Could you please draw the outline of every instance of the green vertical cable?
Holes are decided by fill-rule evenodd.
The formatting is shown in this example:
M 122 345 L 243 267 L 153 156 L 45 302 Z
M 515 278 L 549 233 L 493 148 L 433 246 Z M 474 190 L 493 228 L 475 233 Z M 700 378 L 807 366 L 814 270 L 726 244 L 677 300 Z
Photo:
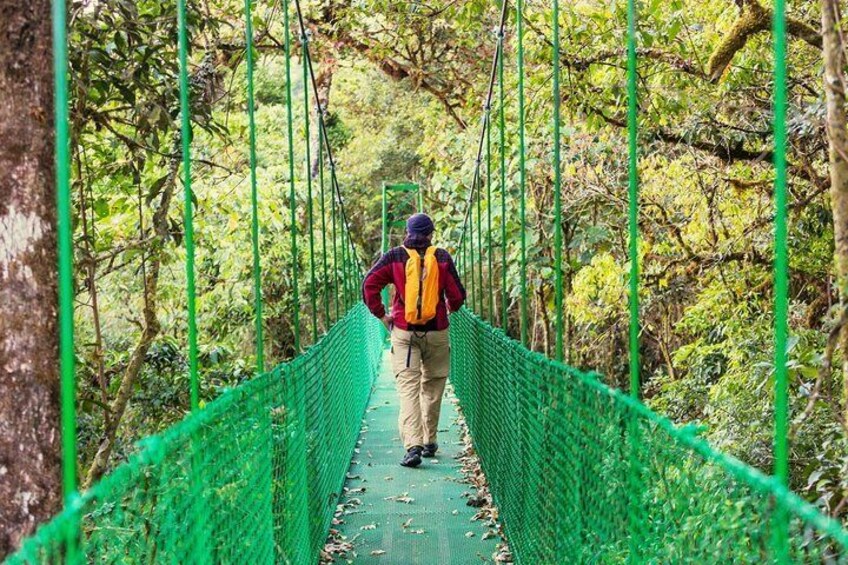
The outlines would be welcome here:
M 638 107 L 637 90 L 636 19 L 635 0 L 628 0 L 627 66 L 628 110 L 629 174 L 629 257 L 631 265 L 630 272 L 630 304 L 629 338 L 630 360 L 629 366 L 630 374 L 630 391 L 633 398 L 638 398 L 640 386 L 639 367 L 639 301 L 638 212 L 638 182 L 637 111 Z
M 474 218 L 474 209 L 473 202 L 469 200 L 468 207 L 468 226 L 466 226 L 468 231 L 469 249 L 469 261 L 468 265 L 470 274 L 471 299 L 470 303 L 472 308 L 476 308 L 477 299 L 475 266 L 474 255 L 474 230 L 473 226 Z M 473 198 L 475 188 L 472 184 L 471 191 L 471 198 Z M 475 174 L 474 181 L 476 185 L 477 179 Z
M 195 271 L 195 255 L 191 177 L 191 159 L 190 146 L 191 138 L 189 86 L 188 73 L 188 44 L 186 14 L 186 0 L 177 0 L 177 9 L 179 44 L 181 130 L 184 194 L 184 222 L 186 253 L 186 281 L 188 328 L 189 367 L 191 398 L 191 407 L 193 411 L 199 410 L 199 392 L 197 346 Z
M 258 192 L 256 174 L 256 136 L 255 127 L 253 69 L 254 64 L 253 47 L 253 33 L 251 11 L 251 0 L 245 0 L 244 7 L 246 46 L 247 83 L 247 97 L 249 128 L 249 151 L 251 194 L 252 219 L 253 269 L 255 312 L 256 351 L 256 361 L 258 373 L 264 372 L 264 351 L 261 276 L 259 237 Z
M 283 11 L 286 60 L 285 58 L 286 80 L 286 100 L 290 190 L 289 200 L 290 210 L 290 220 L 292 275 L 292 319 L 294 339 L 294 352 L 296 356 L 301 351 L 299 313 L 300 309 L 298 276 L 299 277 L 296 208 L 297 208 L 294 157 L 292 93 L 291 82 L 291 44 L 289 14 L 289 0 L 283 0 Z
M 381 193 L 382 215 L 381 253 L 384 254 L 388 252 L 389 240 L 388 203 L 388 194 L 387 187 L 384 183 Z M 388 312 L 390 308 L 389 299 L 389 291 L 387 286 L 382 291 L 382 298 L 384 306 Z
M 349 308 L 349 281 L 348 277 L 349 273 L 349 269 L 347 251 L 347 234 L 344 223 L 341 225 L 341 243 L 342 267 L 342 294 L 345 313 Z
M 786 39 L 785 0 L 775 0 L 773 24 L 774 48 L 774 130 L 775 205 L 775 273 L 774 335 L 775 351 L 774 355 L 775 371 L 775 432 L 774 443 L 775 463 L 774 474 L 787 487 L 789 480 L 788 448 L 788 372 L 787 368 L 788 304 L 788 260 L 787 237 L 786 182 L 786 119 L 787 105 L 786 82 Z M 788 531 L 789 517 L 785 510 L 780 510 L 776 517 L 777 524 L 774 530 L 775 562 L 789 563 Z
M 62 446 L 62 478 L 64 502 L 66 506 L 71 505 L 77 496 L 77 467 L 75 397 L 76 393 L 74 358 L 74 337 L 72 212 L 71 208 L 69 147 L 70 143 L 69 128 L 68 56 L 66 20 L 66 5 L 64 0 L 52 0 L 52 37 L 53 59 L 55 150 L 58 254 L 59 304 L 60 394 Z M 68 563 L 76 563 L 78 559 L 77 541 L 79 524 L 76 523 L 67 540 Z
M 528 346 L 528 326 L 527 280 L 526 241 L 526 157 L 525 153 L 526 133 L 526 119 L 524 73 L 523 18 L 523 0 L 516 0 L 516 9 L 518 44 L 518 83 L 520 156 L 519 160 L 520 178 L 519 211 L 520 233 L 520 285 L 521 307 L 521 343 Z
M 483 281 L 483 247 L 482 224 L 482 209 L 481 205 L 482 195 L 482 185 L 483 181 L 479 174 L 475 177 L 476 185 L 474 189 L 476 193 L 476 206 L 477 210 L 476 221 L 478 250 L 477 257 L 477 268 L 479 288 L 478 299 L 478 310 L 480 317 L 484 316 L 484 310 L 483 305 L 484 303 L 483 296 L 485 292 Z M 486 121 L 488 121 L 488 107 L 486 110 Z M 480 167 L 479 161 L 476 167 Z
M 318 127 L 319 143 L 318 145 L 319 149 L 318 161 L 319 169 L 321 228 L 322 252 L 323 292 L 323 301 L 325 326 L 329 329 L 330 323 L 330 313 L 328 263 L 327 230 L 326 221 L 326 201 L 325 188 L 324 165 L 324 132 L 322 127 Z M 317 109 L 319 120 L 323 112 L 319 101 Z
M 491 128 L 490 111 L 487 119 L 486 142 L 487 192 L 487 203 L 486 207 L 487 217 L 487 256 L 488 278 L 488 289 L 487 293 L 488 301 L 488 313 L 491 323 L 495 326 L 497 317 L 494 311 L 494 294 L 493 271 L 492 242 L 492 174 L 491 151 Z
M 561 122 L 560 47 L 559 1 L 553 0 L 553 114 L 554 146 L 553 156 L 554 178 L 554 261 L 555 283 L 555 309 L 556 337 L 555 356 L 558 361 L 563 361 L 563 288 L 562 265 L 562 216 L 561 193 L 562 178 L 561 173 Z
M 331 235 L 332 245 L 333 269 L 333 281 L 334 295 L 335 317 L 336 322 L 340 318 L 341 312 L 341 301 L 339 295 L 341 289 L 338 281 L 339 273 L 338 253 L 337 214 L 335 192 L 331 186 L 331 227 L 332 231 Z
M 507 216 L 506 205 L 506 151 L 505 128 L 505 100 L 504 67 L 505 52 L 504 47 L 504 32 L 500 29 L 498 39 L 499 58 L 498 63 L 499 100 L 499 139 L 501 210 L 501 243 L 502 275 L 502 290 L 501 303 L 502 315 L 501 326 L 504 331 L 508 331 L 508 306 L 509 294 L 507 284 L 507 269 L 508 265 L 507 256 L 507 239 L 506 220 Z M 503 0 L 504 4 L 508 0 Z
M 309 236 L 310 288 L 310 293 L 313 343 L 317 342 L 318 336 L 317 318 L 316 269 L 314 243 L 314 228 L 311 159 L 311 144 L 309 88 L 305 86 L 309 84 L 309 65 L 308 34 L 306 30 L 302 30 L 301 40 L 302 44 L 303 77 L 304 89 L 305 146 L 305 169 L 307 189 L 307 220 Z
M 637 90 L 636 21 L 636 0 L 628 0 L 627 9 L 627 69 L 629 168 L 629 253 L 631 265 L 630 274 L 630 318 L 629 322 L 630 384 L 630 393 L 635 398 L 639 398 L 639 355 L 638 346 L 639 302 L 638 298 L 639 280 L 638 247 L 638 196 L 637 113 L 638 109 Z M 628 419 L 629 466 L 628 487 L 628 518 L 630 533 L 630 553 L 629 562 L 636 563 L 642 562 L 641 547 L 641 525 L 644 518 L 640 510 L 641 490 L 640 465 L 639 454 L 640 450 L 639 425 L 634 416 Z

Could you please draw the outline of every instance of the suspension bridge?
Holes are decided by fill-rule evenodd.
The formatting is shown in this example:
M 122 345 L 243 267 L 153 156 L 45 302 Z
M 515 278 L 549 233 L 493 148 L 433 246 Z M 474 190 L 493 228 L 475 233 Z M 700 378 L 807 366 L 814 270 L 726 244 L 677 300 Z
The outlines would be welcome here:
M 291 245 L 296 258 L 299 245 L 308 245 L 308 289 L 298 289 L 300 264 L 292 261 L 294 345 L 298 355 L 269 371 L 264 364 L 259 210 L 256 171 L 251 1 L 245 3 L 245 26 L 257 376 L 201 408 L 199 398 L 191 157 L 191 109 L 185 0 L 177 0 L 187 289 L 192 414 L 162 434 L 143 440 L 137 453 L 83 493 L 76 478 L 76 448 L 72 260 L 66 22 L 64 1 L 54 0 L 55 107 L 60 265 L 60 301 L 65 509 L 23 544 L 7 563 L 317 563 L 331 527 L 361 546 L 345 558 L 358 562 L 471 564 L 493 559 L 494 543 L 468 527 L 462 478 L 451 458 L 461 447 L 452 417 L 442 420 L 448 439 L 441 462 L 415 471 L 398 468 L 390 374 L 383 367 L 384 330 L 358 300 L 364 265 L 351 234 L 310 56 L 309 37 L 299 2 L 284 0 Z M 693 427 L 677 427 L 639 402 L 639 336 L 637 11 L 635 0 L 628 0 L 627 43 L 630 245 L 630 391 L 613 390 L 596 374 L 579 371 L 563 363 L 562 230 L 554 228 L 555 352 L 553 360 L 528 349 L 527 240 L 507 241 L 505 222 L 493 226 L 492 208 L 516 211 L 519 224 L 524 226 L 526 193 L 523 0 L 503 1 L 464 220 L 454 249 L 470 293 L 467 307 L 451 315 L 452 365 L 450 378 L 489 483 L 513 560 L 518 563 L 848 563 L 848 532 L 788 489 L 786 163 L 785 14 L 782 0 L 774 4 L 775 334 L 775 474 L 765 474 L 711 448 Z M 298 234 L 293 115 L 293 34 L 300 36 L 306 124 L 317 126 L 320 170 L 314 195 L 311 174 L 306 174 L 308 230 Z M 554 219 L 561 223 L 559 4 L 554 0 L 552 67 Z M 517 124 L 506 124 L 505 37 L 515 40 L 518 83 Z M 520 142 L 518 192 L 507 191 L 504 133 L 515 126 Z M 516 244 L 519 251 L 518 327 L 510 327 L 506 257 Z M 384 194 L 384 248 L 393 223 L 387 190 Z M 315 314 L 322 310 L 333 326 L 323 332 Z M 360 500 L 355 513 L 343 511 L 355 494 Z M 311 328 L 308 346 L 302 343 L 301 326 Z M 316 278 L 336 283 L 317 292 Z

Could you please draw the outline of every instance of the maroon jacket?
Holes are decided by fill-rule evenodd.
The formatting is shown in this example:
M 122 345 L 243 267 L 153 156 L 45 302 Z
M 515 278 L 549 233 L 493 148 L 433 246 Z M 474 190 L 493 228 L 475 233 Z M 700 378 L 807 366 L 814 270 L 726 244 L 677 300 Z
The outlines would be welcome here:
M 363 300 L 373 315 L 381 319 L 386 313 L 380 292 L 388 285 L 393 283 L 395 292 L 391 310 L 394 325 L 400 329 L 412 331 L 421 331 L 444 330 L 448 328 L 448 311 L 457 311 L 464 303 L 466 294 L 450 254 L 442 249 L 437 249 L 435 256 L 439 267 L 439 291 L 441 299 L 437 306 L 436 317 L 423 325 L 410 325 L 406 322 L 403 298 L 405 294 L 405 268 L 409 255 L 403 247 L 395 247 L 382 256 L 365 277 L 363 284 Z M 425 250 L 418 250 L 423 255 Z

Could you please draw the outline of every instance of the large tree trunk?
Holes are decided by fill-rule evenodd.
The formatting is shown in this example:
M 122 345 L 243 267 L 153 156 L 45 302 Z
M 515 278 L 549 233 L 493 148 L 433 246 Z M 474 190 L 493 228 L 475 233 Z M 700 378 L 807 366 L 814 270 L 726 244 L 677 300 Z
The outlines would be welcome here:
M 46 0 L 26 2 L 0 0 L 0 498 L 0 558 L 17 548 L 23 538 L 58 510 L 61 498 L 58 390 L 58 364 L 55 207 L 53 152 L 50 3 Z
M 839 25 L 840 18 L 838 0 L 822 0 L 822 26 L 824 69 L 824 80 L 827 114 L 826 126 L 829 145 L 832 208 L 834 221 L 835 259 L 840 300 L 843 310 L 848 304 L 848 140 L 845 104 L 845 78 L 844 73 L 845 61 Z M 848 422 L 848 326 L 842 326 L 840 339 L 843 363 L 843 380 L 846 422 Z

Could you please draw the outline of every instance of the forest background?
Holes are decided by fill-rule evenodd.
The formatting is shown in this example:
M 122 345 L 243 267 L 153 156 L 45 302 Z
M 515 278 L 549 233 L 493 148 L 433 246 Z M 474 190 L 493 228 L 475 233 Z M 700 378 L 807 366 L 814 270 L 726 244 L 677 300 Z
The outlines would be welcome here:
M 645 403 L 681 424 L 695 424 L 714 445 L 769 473 L 772 466 L 773 348 L 771 107 L 772 63 L 769 7 L 755 0 L 647 0 L 640 4 L 639 46 L 642 303 L 641 332 L 642 386 Z M 157 0 L 85 0 L 70 3 L 71 65 L 80 467 L 85 483 L 96 479 L 133 451 L 135 441 L 184 417 L 188 403 L 184 258 L 179 179 L 179 121 L 175 5 Z M 381 234 L 380 188 L 384 182 L 413 181 L 423 185 L 425 209 L 436 219 L 438 244 L 453 249 L 457 243 L 471 180 L 489 65 L 495 49 L 499 3 L 479 0 L 305 0 L 303 4 L 321 99 L 351 230 L 363 264 L 378 257 Z M 615 387 L 627 384 L 627 183 L 625 51 L 626 3 L 589 0 L 563 3 L 561 10 L 563 93 L 563 223 L 553 225 L 551 13 L 548 1 L 530 0 L 525 4 L 528 174 L 527 226 L 531 347 L 550 354 L 553 346 L 553 229 L 563 230 L 566 358 L 574 366 L 597 370 Z M 792 487 L 827 512 L 843 519 L 848 510 L 842 336 L 845 322 L 834 222 L 826 97 L 819 2 L 790 1 L 789 87 L 790 365 Z M 252 377 L 253 302 L 243 5 L 233 0 L 189 1 L 199 326 L 203 400 Z M 257 145 L 267 365 L 287 359 L 293 352 L 291 263 L 298 260 L 301 290 L 311 285 L 307 244 L 293 259 L 289 242 L 285 59 L 281 2 L 258 2 L 254 7 Z M 518 141 L 514 20 L 511 16 L 506 39 L 506 184 L 494 174 L 493 193 L 506 189 L 513 204 L 518 194 Z M 307 241 L 306 175 L 318 176 L 317 161 L 305 163 L 304 81 L 300 68 L 300 37 L 294 36 L 292 87 L 300 239 Z M 494 248 L 500 249 L 500 227 L 506 221 L 508 281 L 517 281 L 520 225 L 514 205 L 505 210 L 492 198 Z M 512 336 L 518 335 L 519 291 L 494 285 L 495 313 L 506 299 Z M 301 298 L 301 328 L 307 347 L 312 340 L 311 306 Z M 335 277 L 318 276 L 317 294 L 332 296 Z M 315 313 L 319 335 L 330 323 L 322 309 Z M 315 158 L 318 143 L 314 126 L 309 141 Z

